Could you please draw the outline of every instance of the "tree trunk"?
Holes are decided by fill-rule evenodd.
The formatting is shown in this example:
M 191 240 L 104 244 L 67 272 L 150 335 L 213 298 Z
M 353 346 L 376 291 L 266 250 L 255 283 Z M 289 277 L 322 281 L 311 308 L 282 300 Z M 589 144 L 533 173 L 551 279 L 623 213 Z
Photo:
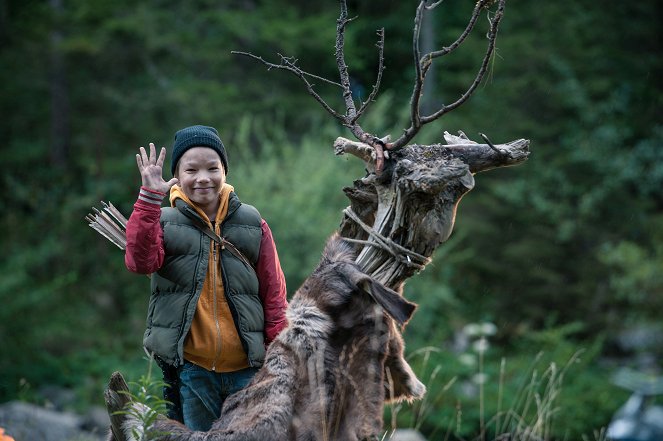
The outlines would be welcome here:
M 0 47 L 3 47 L 7 42 L 9 35 L 9 8 L 7 0 L 0 0 Z
M 69 111 L 69 101 L 65 59 L 60 46 L 63 38 L 62 25 L 63 8 L 61 0 L 48 0 L 54 19 L 54 25 L 50 35 L 50 75 L 49 79 L 51 104 L 50 153 L 51 164 L 62 169 L 66 169 L 69 163 L 69 149 L 70 137 L 69 122 L 70 118 Z

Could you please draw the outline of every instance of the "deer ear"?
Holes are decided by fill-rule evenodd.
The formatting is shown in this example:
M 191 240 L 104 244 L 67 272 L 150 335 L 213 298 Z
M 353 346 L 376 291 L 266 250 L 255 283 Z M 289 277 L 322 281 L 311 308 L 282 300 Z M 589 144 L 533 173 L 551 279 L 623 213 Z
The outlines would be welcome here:
M 358 288 L 365 292 L 395 320 L 401 325 L 405 324 L 411 317 L 416 308 L 416 304 L 409 302 L 402 296 L 367 275 L 352 267 L 351 274 L 351 279 Z

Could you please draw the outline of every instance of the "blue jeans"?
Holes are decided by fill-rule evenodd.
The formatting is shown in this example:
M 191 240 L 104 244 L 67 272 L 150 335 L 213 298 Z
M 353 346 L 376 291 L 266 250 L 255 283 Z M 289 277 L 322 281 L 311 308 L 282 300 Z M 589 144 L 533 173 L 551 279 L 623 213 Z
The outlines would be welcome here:
M 257 371 L 257 368 L 248 368 L 234 372 L 220 373 L 209 371 L 186 360 L 179 373 L 180 385 L 180 394 L 184 424 L 193 431 L 208 431 L 213 423 L 219 417 L 223 402 L 230 395 L 246 387 Z

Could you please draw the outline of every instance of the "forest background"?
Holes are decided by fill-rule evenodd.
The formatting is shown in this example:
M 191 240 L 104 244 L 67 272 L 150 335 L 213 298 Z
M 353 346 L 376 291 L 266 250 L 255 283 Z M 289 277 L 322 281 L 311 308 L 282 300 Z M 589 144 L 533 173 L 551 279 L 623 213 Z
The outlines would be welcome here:
M 103 403 L 102 390 L 111 372 L 118 369 L 134 381 L 147 369 L 141 345 L 149 289 L 147 277 L 130 274 L 123 266 L 123 254 L 85 225 L 84 216 L 102 200 L 109 200 L 129 216 L 141 182 L 133 155 L 149 142 L 170 147 L 175 130 L 196 123 L 217 126 L 229 153 L 229 180 L 243 200 L 257 206 L 274 231 L 290 296 L 314 267 L 326 239 L 337 226 L 347 201 L 341 189 L 365 173 L 359 160 L 333 156 L 332 143 L 337 136 L 351 136 L 319 107 L 293 75 L 267 70 L 256 61 L 230 54 L 231 50 L 248 51 L 277 62 L 277 53 L 298 58 L 301 68 L 326 78 L 336 78 L 334 42 L 338 2 L 283 1 L 51 0 L 1 0 L 0 5 L 0 127 L 4 197 L 0 226 L 3 232 L 0 266 L 0 402 L 18 398 L 40 402 L 40 388 L 52 384 L 75 388 L 80 407 Z M 523 383 L 543 387 L 564 375 L 551 413 L 551 439 L 577 439 L 603 427 L 628 394 L 610 381 L 620 366 L 655 372 L 662 358 L 663 262 L 663 166 L 661 3 L 655 0 L 625 1 L 561 0 L 550 2 L 508 0 L 489 74 L 470 101 L 423 131 L 415 141 L 423 145 L 442 141 L 442 133 L 461 130 L 479 142 L 478 132 L 486 133 L 494 143 L 530 138 L 532 155 L 525 165 L 478 174 L 476 187 L 460 203 L 454 235 L 439 249 L 432 264 L 406 286 L 405 296 L 421 305 L 404 333 L 410 360 L 430 390 L 425 403 L 388 409 L 387 425 L 414 426 L 434 440 L 451 429 L 463 438 L 476 435 L 478 424 L 521 400 Z M 397 134 L 406 127 L 413 76 L 412 32 L 416 1 L 356 1 L 348 1 L 350 15 L 358 17 L 346 30 L 346 54 L 356 94 L 365 97 L 373 84 L 377 65 L 376 29 L 385 27 L 386 63 L 382 91 L 362 127 L 378 135 Z M 463 47 L 439 63 L 426 90 L 427 107 L 454 100 L 471 83 L 485 48 L 486 16 Z M 467 23 L 473 1 L 447 0 L 430 14 L 422 38 L 424 47 L 439 48 L 453 42 Z M 340 106 L 338 91 L 320 86 L 328 101 Z M 630 345 L 628 335 L 647 336 Z

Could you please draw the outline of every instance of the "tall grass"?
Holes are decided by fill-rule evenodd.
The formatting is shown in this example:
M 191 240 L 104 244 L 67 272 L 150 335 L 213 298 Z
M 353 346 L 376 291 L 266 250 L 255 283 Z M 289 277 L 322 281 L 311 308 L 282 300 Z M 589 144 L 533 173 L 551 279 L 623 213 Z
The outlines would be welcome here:
M 429 440 L 460 441 L 484 441 L 488 440 L 515 441 L 550 441 L 558 439 L 556 427 L 564 427 L 564 421 L 558 420 L 560 409 L 559 398 L 564 386 L 564 381 L 570 371 L 580 360 L 583 350 L 578 350 L 561 366 L 554 362 L 542 365 L 543 351 L 537 354 L 526 371 L 522 372 L 522 378 L 515 394 L 509 394 L 509 400 L 505 399 L 506 377 L 513 375 L 507 371 L 508 362 L 502 357 L 499 363 L 499 375 L 489 392 L 483 354 L 486 351 L 479 351 L 478 371 L 467 380 L 457 375 L 442 381 L 442 386 L 436 389 L 429 386 L 439 382 L 446 367 L 440 364 L 431 365 L 432 353 L 442 353 L 440 348 L 426 347 L 412 353 L 410 359 L 421 358 L 418 371 L 428 373 L 422 380 L 429 388 L 429 393 L 420 402 L 395 404 L 387 407 L 389 429 L 382 437 L 387 441 L 399 426 L 421 430 Z M 476 387 L 472 394 L 477 398 L 472 403 L 478 410 L 478 414 L 471 417 L 469 421 L 464 420 L 464 414 L 475 414 L 477 410 L 464 405 L 459 397 L 463 394 L 462 382 L 472 381 Z M 590 439 L 584 434 L 582 440 L 605 440 L 604 428 L 593 431 Z M 435 412 L 442 416 L 433 426 L 428 422 Z M 445 406 L 453 410 L 440 414 L 438 409 Z M 401 411 L 407 414 L 405 418 L 398 418 Z M 496 409 L 491 415 L 487 409 Z M 460 391 L 452 388 L 460 386 Z

